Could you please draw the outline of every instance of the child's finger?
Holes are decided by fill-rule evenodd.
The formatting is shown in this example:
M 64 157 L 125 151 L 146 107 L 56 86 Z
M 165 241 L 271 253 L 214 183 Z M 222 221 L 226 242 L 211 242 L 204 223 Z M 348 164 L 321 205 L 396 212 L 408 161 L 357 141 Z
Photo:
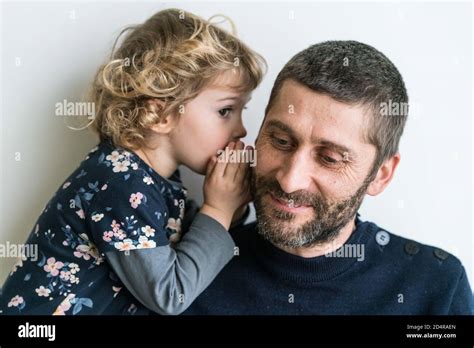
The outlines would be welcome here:
M 240 152 L 244 147 L 245 146 L 243 142 L 240 141 L 239 140 L 231 150 L 234 151 L 234 158 L 237 162 L 232 162 L 227 164 L 227 167 L 225 171 L 225 175 L 228 176 L 234 180 L 237 172 L 240 166 Z
M 225 168 L 226 168 L 226 164 L 224 160 L 218 157 L 216 161 L 215 167 L 213 172 L 215 176 L 220 177 L 224 176 Z
M 217 157 L 217 162 L 215 170 L 215 174 L 220 177 L 225 175 L 226 168 L 228 164 L 226 162 L 224 158 Z M 229 143 L 226 149 L 227 150 L 233 149 L 234 145 L 234 143 L 232 142 L 230 143 Z
M 244 203 L 248 203 L 252 201 L 251 189 L 250 184 L 251 174 L 250 176 L 251 169 L 248 167 L 243 178 L 243 181 L 241 181 L 242 193 L 243 200 L 241 201 Z
M 237 143 L 232 141 L 227 146 L 225 150 L 226 152 L 226 158 L 223 159 L 223 163 L 225 164 L 223 176 L 224 174 L 225 176 L 229 167 L 232 163 L 231 160 L 232 154 L 235 150 Z
M 206 177 L 211 176 L 212 173 L 216 165 L 217 160 L 216 157 L 217 156 L 212 156 L 208 163 L 206 171 Z
M 237 182 L 244 184 L 245 182 L 246 177 L 249 170 L 249 164 L 244 162 L 242 163 L 240 163 L 239 167 L 235 174 L 234 180 Z
M 250 169 L 249 167 L 249 163 L 242 161 L 239 165 L 239 167 L 235 174 L 235 180 L 242 180 L 245 175 L 247 174 Z M 248 151 L 252 148 L 250 146 L 246 146 L 244 151 L 246 151 L 247 152 L 243 158 L 246 159 L 250 158 L 249 157 Z

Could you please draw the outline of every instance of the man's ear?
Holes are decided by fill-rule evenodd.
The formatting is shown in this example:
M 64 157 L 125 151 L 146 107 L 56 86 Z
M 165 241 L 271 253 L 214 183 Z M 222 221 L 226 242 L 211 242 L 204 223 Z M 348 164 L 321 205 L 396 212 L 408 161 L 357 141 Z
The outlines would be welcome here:
M 400 154 L 398 153 L 387 160 L 380 166 L 374 179 L 369 185 L 367 191 L 367 195 L 375 196 L 383 192 L 388 185 L 391 181 L 394 175 L 396 169 L 400 161 Z
M 165 105 L 164 101 L 155 98 L 147 100 L 147 110 L 152 113 L 159 115 L 160 121 L 149 128 L 154 132 L 160 134 L 169 134 L 174 127 L 176 123 L 176 118 L 173 114 L 161 115 Z

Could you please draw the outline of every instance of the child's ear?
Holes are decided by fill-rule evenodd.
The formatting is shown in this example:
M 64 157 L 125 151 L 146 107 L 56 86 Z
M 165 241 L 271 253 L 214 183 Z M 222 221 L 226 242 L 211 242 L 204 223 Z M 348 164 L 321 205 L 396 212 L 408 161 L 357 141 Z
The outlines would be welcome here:
M 176 117 L 172 114 L 165 115 L 161 115 L 165 105 L 164 101 L 154 98 L 148 100 L 148 111 L 154 113 L 160 116 L 160 121 L 152 126 L 151 130 L 159 134 L 169 134 L 174 127 L 176 123 Z
M 367 192 L 368 195 L 375 196 L 381 193 L 388 185 L 392 179 L 394 175 L 396 169 L 400 161 L 400 155 L 401 154 L 397 153 L 389 159 L 384 162 L 380 167 L 374 179 L 368 187 Z

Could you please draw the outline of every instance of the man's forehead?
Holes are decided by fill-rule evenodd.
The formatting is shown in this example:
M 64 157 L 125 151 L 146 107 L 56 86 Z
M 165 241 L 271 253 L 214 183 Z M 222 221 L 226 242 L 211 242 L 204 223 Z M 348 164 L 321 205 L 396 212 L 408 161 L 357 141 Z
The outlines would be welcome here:
M 342 103 L 326 95 L 316 92 L 293 80 L 288 80 L 284 83 L 265 120 L 266 126 L 272 126 L 291 133 L 297 137 L 304 137 L 304 139 L 313 143 L 334 145 L 345 151 L 353 152 L 358 143 L 366 143 L 364 135 L 366 120 L 366 111 L 364 107 Z
M 287 109 L 289 113 L 298 114 L 306 114 L 334 118 L 336 121 L 343 117 L 349 116 L 356 117 L 365 113 L 365 108 L 358 105 L 351 105 L 337 100 L 326 94 L 317 92 L 300 83 L 290 79 L 283 82 L 281 89 L 275 99 L 274 105 L 280 109 Z

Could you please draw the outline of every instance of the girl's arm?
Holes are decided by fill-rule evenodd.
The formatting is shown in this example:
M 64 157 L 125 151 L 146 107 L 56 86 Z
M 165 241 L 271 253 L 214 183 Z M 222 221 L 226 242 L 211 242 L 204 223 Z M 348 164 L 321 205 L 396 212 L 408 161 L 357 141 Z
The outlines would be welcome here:
M 147 308 L 162 315 L 176 315 L 185 311 L 194 300 L 212 281 L 234 255 L 234 242 L 225 228 L 214 219 L 198 212 L 189 230 L 175 248 L 169 246 L 162 246 L 150 249 L 132 250 L 129 254 L 111 251 L 105 254 L 115 272 L 130 292 Z
M 181 242 L 173 248 L 169 245 L 164 224 L 157 224 L 157 216 L 161 217 L 162 223 L 166 209 L 164 201 L 159 192 L 145 185 L 143 178 L 135 174 L 128 178 L 125 185 L 120 178 L 111 182 L 109 186 L 91 206 L 91 216 L 99 214 L 104 217 L 91 221 L 91 230 L 98 247 L 106 256 L 110 265 L 129 291 L 146 307 L 160 314 L 178 314 L 184 311 L 209 284 L 234 255 L 234 243 L 228 231 L 235 210 L 249 200 L 248 177 L 248 167 L 245 163 L 229 164 L 219 162 L 215 157 L 209 166 L 204 187 L 205 202 Z

